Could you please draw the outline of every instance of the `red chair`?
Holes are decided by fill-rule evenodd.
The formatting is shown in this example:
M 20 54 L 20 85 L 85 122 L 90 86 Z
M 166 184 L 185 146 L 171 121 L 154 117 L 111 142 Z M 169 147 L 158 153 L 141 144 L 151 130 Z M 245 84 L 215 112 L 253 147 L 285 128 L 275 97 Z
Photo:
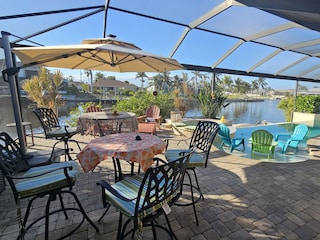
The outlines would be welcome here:
M 92 105 L 90 106 L 86 109 L 86 113 L 91 112 L 102 112 L 102 109 L 101 108 L 97 106 Z
M 86 134 L 90 134 L 94 136 L 98 135 L 96 134 L 105 135 L 105 133 L 109 133 L 112 132 L 112 126 L 110 126 L 105 123 L 103 123 L 103 121 L 92 123 L 90 120 L 87 124 L 87 129 Z M 86 113 L 95 112 L 100 112 L 104 111 L 98 106 L 92 105 L 86 109 Z

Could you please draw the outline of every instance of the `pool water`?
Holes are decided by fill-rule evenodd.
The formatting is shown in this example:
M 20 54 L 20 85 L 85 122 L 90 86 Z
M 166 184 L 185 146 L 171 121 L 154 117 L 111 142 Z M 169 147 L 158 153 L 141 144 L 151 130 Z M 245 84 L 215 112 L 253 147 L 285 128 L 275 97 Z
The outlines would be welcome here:
M 295 151 L 294 149 L 288 148 L 286 154 L 282 154 L 280 147 L 276 147 L 275 153 L 273 157 L 271 157 L 269 161 L 266 154 L 255 153 L 253 156 L 251 153 L 251 144 L 247 141 L 251 137 L 251 133 L 259 129 L 263 129 L 269 131 L 274 136 L 279 133 L 285 133 L 292 134 L 294 129 L 297 124 L 291 123 L 283 123 L 279 124 L 275 124 L 259 126 L 247 127 L 241 127 L 237 128 L 235 134 L 230 136 L 232 137 L 239 138 L 237 137 L 245 138 L 245 152 L 242 151 L 242 146 L 240 146 L 231 153 L 231 154 L 255 160 L 264 161 L 283 163 L 294 162 L 301 162 L 310 159 L 310 156 L 307 147 L 306 143 L 308 139 L 315 137 L 320 135 L 320 128 L 313 128 L 309 127 L 308 133 L 304 140 L 299 145 L 299 151 Z M 218 135 L 215 139 L 214 144 L 217 148 L 222 143 Z M 223 150 L 230 154 L 230 148 L 224 146 Z

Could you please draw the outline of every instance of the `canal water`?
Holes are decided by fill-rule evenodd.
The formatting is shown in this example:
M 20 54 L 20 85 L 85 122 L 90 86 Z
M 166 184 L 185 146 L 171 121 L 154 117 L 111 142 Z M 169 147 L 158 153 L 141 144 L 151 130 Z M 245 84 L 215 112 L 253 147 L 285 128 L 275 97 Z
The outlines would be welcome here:
M 285 121 L 284 111 L 276 107 L 280 100 L 264 100 L 266 101 L 252 102 L 231 102 L 227 107 L 222 109 L 221 116 L 223 116 L 234 124 L 245 123 L 251 124 L 255 124 L 260 121 L 264 121 L 272 123 L 286 122 Z M 185 117 L 201 117 L 201 112 L 198 110 L 194 110 L 186 113 Z
M 268 100 L 261 102 L 233 102 L 222 110 L 221 116 L 225 116 L 226 119 L 230 120 L 233 124 L 244 123 L 256 124 L 259 121 L 265 121 L 274 123 L 283 122 L 285 121 L 285 119 L 283 111 L 277 108 L 279 100 Z M 0 105 L 0 131 L 5 131 L 14 134 L 16 130 L 15 128 L 11 128 L 6 126 L 6 124 L 14 122 L 14 118 L 12 106 L 11 99 L 10 97 L 0 97 L 1 104 Z M 34 129 L 37 131 L 37 129 L 41 130 L 40 122 L 33 113 L 31 108 L 29 106 L 30 102 L 25 99 L 23 99 L 21 103 L 22 105 L 22 110 L 23 120 L 26 121 L 31 122 Z M 59 112 L 59 116 L 67 115 L 67 113 L 77 104 L 72 102 L 65 105 Z M 201 113 L 197 110 L 187 112 L 186 117 L 201 117 Z

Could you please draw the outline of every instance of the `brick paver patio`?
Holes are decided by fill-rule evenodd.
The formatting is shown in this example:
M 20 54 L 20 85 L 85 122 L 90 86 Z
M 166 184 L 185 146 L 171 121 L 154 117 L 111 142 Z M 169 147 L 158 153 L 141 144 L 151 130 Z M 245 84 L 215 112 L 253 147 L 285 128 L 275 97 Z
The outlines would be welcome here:
M 169 216 L 176 235 L 180 239 L 202 240 L 207 239 L 239 239 L 320 239 L 320 161 L 315 157 L 311 156 L 309 161 L 297 163 L 275 163 L 261 162 L 229 155 L 213 147 L 210 156 L 208 168 L 198 169 L 198 176 L 205 199 L 196 205 L 200 224 L 196 226 L 192 207 L 184 207 L 174 206 Z M 95 183 L 102 178 L 113 182 L 113 174 L 111 161 L 104 161 L 94 171 L 87 174 L 81 173 L 74 189 L 88 214 L 101 230 L 97 233 L 86 220 L 81 227 L 68 239 L 116 239 L 116 235 L 118 215 L 114 209 L 110 210 L 99 224 L 98 219 L 104 211 L 101 200 L 100 188 Z M 7 185 L 5 190 L 0 195 L 0 239 L 16 239 L 19 229 L 16 216 L 16 207 L 10 187 Z M 62 215 L 51 217 L 50 230 L 51 239 L 56 239 L 73 224 L 80 221 L 77 212 L 66 221 Z M 50 149 L 53 141 L 45 139 L 42 134 L 35 134 L 35 147 L 29 148 L 30 152 L 35 150 Z M 43 223 L 39 223 L 28 232 L 27 239 L 43 239 L 44 228 Z M 39 199 L 32 214 L 33 218 L 44 211 L 45 199 Z M 82 147 L 93 137 L 77 135 L 75 139 L 79 140 Z M 161 130 L 156 133 L 161 137 L 169 137 L 172 131 L 166 130 Z M 150 231 L 146 230 L 143 239 L 151 239 Z M 159 231 L 159 239 L 168 239 L 167 235 Z M 177 146 L 169 146 L 179 148 L 186 147 L 181 143 Z M 70 202 L 66 204 L 74 204 Z

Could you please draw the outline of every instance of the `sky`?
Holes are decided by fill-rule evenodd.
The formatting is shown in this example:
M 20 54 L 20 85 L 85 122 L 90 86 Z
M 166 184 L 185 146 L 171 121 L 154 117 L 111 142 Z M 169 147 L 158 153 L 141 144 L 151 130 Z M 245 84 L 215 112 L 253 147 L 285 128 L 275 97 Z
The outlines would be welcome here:
M 172 50 L 185 28 L 177 25 L 151 20 L 115 11 L 109 10 L 107 16 L 106 33 L 116 35 L 118 39 L 134 43 L 145 51 L 155 53 L 164 56 L 170 56 Z M 172 57 L 183 63 L 208 66 L 219 59 L 219 57 L 235 43 L 234 39 L 217 36 L 195 30 L 190 33 L 179 51 Z M 56 29 L 30 38 L 34 41 L 43 45 L 60 45 L 81 43 L 83 39 L 102 38 L 104 31 L 104 13 L 100 12 L 91 16 Z M 131 5 L 133 10 L 139 10 L 143 1 L 144 11 L 158 18 L 163 13 L 167 18 L 181 22 L 192 22 L 196 13 L 205 13 L 211 8 L 222 2 L 221 0 L 205 0 L 200 4 L 194 4 L 194 0 L 184 0 L 184 14 L 175 12 L 182 7 L 173 5 L 179 1 L 165 0 L 161 1 L 145 0 L 128 1 L 124 0 L 111 0 L 110 6 L 120 7 L 124 4 Z M 39 32 L 93 11 L 89 10 L 78 12 L 70 12 L 61 14 L 13 19 L 0 19 L 0 31 L 6 31 L 18 36 L 23 37 Z M 53 1 L 33 0 L 16 0 L 8 2 L 1 7 L 0 16 L 8 16 L 16 14 L 20 14 L 90 6 L 105 5 L 105 0 L 89 0 L 73 1 L 57 0 Z M 247 51 L 244 57 L 236 56 L 232 60 L 225 62 L 231 66 L 245 66 L 246 62 L 254 62 L 258 56 L 270 49 L 262 48 Z M 297 82 L 288 80 L 266 79 L 268 86 L 274 89 L 294 89 Z M 117 80 L 128 81 L 140 87 L 141 83 L 135 77 L 137 72 L 127 73 L 101 72 L 106 76 L 116 76 Z M 61 69 L 65 77 L 72 75 L 74 80 L 87 81 L 84 71 L 77 70 Z M 228 31 L 228 21 L 235 21 L 229 17 L 223 20 L 224 24 L 212 23 L 216 29 L 224 28 Z M 244 80 L 250 82 L 257 77 L 236 76 L 231 75 L 232 79 L 239 77 Z M 253 21 L 247 15 L 235 19 L 238 21 Z M 313 83 L 304 83 L 299 83 L 310 88 L 316 85 Z M 181 75 L 180 71 L 172 71 L 170 76 Z M 146 73 L 150 77 L 158 73 Z M 0 49 L 0 58 L 4 55 Z M 199 51 L 201 46 L 206 51 Z M 281 64 L 284 59 L 274 65 Z M 10 36 L 10 40 L 16 38 Z M 193 76 L 190 72 L 189 78 Z

